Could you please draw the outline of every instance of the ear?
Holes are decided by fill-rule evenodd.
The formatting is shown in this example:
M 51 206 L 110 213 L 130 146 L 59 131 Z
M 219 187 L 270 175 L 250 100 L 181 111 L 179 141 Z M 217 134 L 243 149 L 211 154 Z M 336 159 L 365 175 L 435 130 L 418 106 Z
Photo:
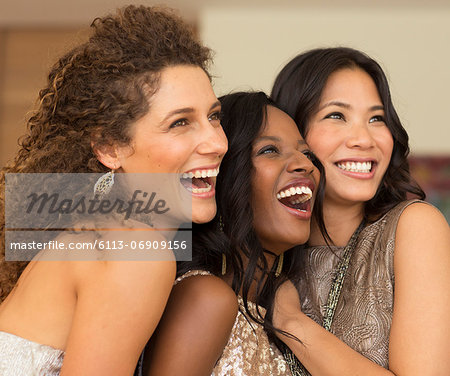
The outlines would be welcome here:
M 105 144 L 98 144 L 91 140 L 91 146 L 94 153 L 99 161 L 105 166 L 110 169 L 115 170 L 119 169 L 121 166 L 118 156 L 117 149 L 115 145 Z

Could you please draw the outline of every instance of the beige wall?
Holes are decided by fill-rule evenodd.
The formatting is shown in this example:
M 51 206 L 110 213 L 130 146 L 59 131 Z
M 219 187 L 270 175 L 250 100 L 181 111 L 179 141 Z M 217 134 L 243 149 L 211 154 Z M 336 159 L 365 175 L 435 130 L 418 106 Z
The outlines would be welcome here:
M 18 138 L 25 133 L 26 125 L 26 120 L 34 106 L 40 89 L 44 86 L 48 72 L 58 56 L 62 55 L 64 51 L 87 36 L 86 32 L 66 28 L 50 29 L 35 29 L 26 28 L 22 29 L 6 29 L 0 32 L 0 167 L 13 157 L 18 147 Z
M 450 82 L 450 6 L 406 7 L 393 8 L 386 4 L 382 8 L 371 7 L 307 7 L 287 9 L 271 8 L 230 8 L 210 7 L 203 10 L 200 17 L 200 33 L 206 43 L 216 51 L 214 74 L 216 75 L 215 88 L 218 95 L 234 90 L 259 89 L 269 92 L 275 76 L 285 63 L 301 51 L 316 47 L 345 45 L 363 50 L 380 62 L 389 77 L 395 105 L 410 136 L 413 154 L 450 154 L 450 119 L 448 115 Z
M 333 8 L 327 6 L 287 8 L 286 4 L 272 8 L 259 6 L 245 7 L 228 4 L 228 8 L 220 7 L 221 1 L 203 1 L 193 18 L 199 21 L 200 34 L 206 43 L 216 51 L 214 72 L 216 76 L 215 87 L 218 95 L 237 89 L 261 89 L 269 92 L 276 74 L 287 61 L 301 51 L 318 46 L 346 45 L 362 49 L 378 60 L 385 69 L 390 79 L 395 104 L 411 137 L 412 150 L 416 154 L 450 154 L 450 126 L 446 110 L 450 101 L 448 91 L 450 87 L 450 6 L 439 5 L 439 1 L 435 0 L 426 8 L 413 7 L 406 5 L 390 8 L 387 1 L 380 7 L 364 7 L 344 6 Z M 0 167 L 13 156 L 17 148 L 17 138 L 24 132 L 26 115 L 31 109 L 51 65 L 64 50 L 86 37 L 86 33 L 76 31 L 87 26 L 95 14 L 100 13 L 97 9 L 88 9 L 81 14 L 75 14 L 76 9 L 70 22 L 45 13 L 48 17 L 32 17 L 33 12 L 20 12 L 11 8 L 7 18 L 3 12 L 0 16 Z M 113 8 L 125 0 L 117 0 L 108 7 L 102 1 L 91 3 L 106 10 Z M 14 15 L 28 16 L 29 20 L 13 19 Z M 46 24 L 54 25 L 42 28 Z M 172 6 L 177 1 L 171 0 Z

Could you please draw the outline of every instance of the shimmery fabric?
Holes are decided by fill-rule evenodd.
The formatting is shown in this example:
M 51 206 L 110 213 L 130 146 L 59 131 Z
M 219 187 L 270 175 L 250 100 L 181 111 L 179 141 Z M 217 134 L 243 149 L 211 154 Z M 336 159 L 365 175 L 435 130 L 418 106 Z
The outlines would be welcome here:
M 56 376 L 60 374 L 64 356 L 64 352 L 60 350 L 44 345 L 4 332 L 0 332 L 0 376 Z
M 227 344 L 213 371 L 212 376 L 251 376 L 255 375 L 262 376 L 280 376 L 291 375 L 289 368 L 282 354 L 274 344 L 270 343 L 266 333 L 261 325 L 256 323 L 246 316 L 242 298 L 238 296 L 239 310 Z M 187 273 L 177 279 L 175 283 L 187 277 L 195 275 L 212 275 L 208 272 L 195 270 Z M 256 314 L 257 305 L 251 302 L 247 302 L 252 314 Z M 259 307 L 261 314 L 265 315 L 265 308 Z
M 393 310 L 394 292 L 394 258 L 395 236 L 398 221 L 401 214 L 406 207 L 417 200 L 410 200 L 399 204 L 377 221 L 365 227 L 359 235 L 357 244 L 349 265 L 330 331 L 352 348 L 379 365 L 388 368 L 389 336 Z M 305 274 L 296 285 L 299 292 L 303 312 L 318 323 L 322 325 L 327 300 L 335 270 L 343 251 L 344 247 L 332 247 L 334 254 L 325 246 L 317 246 L 306 249 L 304 255 Z

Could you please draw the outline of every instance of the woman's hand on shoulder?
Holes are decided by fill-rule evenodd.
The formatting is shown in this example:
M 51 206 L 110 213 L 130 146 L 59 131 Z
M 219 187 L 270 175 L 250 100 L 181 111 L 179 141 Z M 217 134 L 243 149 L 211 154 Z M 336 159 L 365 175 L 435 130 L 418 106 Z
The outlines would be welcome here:
M 61 375 L 132 375 L 140 354 L 157 325 L 162 314 L 172 287 L 176 271 L 175 261 L 82 261 L 72 262 L 71 269 L 75 283 L 77 302 L 67 343 Z
M 407 207 L 401 215 L 397 226 L 394 257 L 395 292 L 394 297 L 394 310 L 390 336 L 390 345 L 389 352 L 390 368 L 395 374 L 420 375 L 424 374 L 441 375 L 450 375 L 450 359 L 447 352 L 450 347 L 450 322 L 447 317 L 450 310 L 450 231 L 449 226 L 442 214 L 433 206 L 422 203 L 414 203 Z
M 238 310 L 237 298 L 233 290 L 221 279 L 212 275 L 199 275 L 186 278 L 177 284 L 172 291 L 166 309 L 158 327 L 146 351 L 145 364 L 146 375 L 193 375 L 197 376 L 210 375 L 215 365 L 228 341 Z

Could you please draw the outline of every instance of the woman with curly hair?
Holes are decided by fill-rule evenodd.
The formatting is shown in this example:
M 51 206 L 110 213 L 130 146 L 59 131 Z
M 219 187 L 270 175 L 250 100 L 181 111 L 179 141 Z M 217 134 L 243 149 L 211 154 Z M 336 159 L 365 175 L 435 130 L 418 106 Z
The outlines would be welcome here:
M 297 56 L 283 68 L 276 79 L 272 93 L 273 98 L 282 109 L 292 116 L 309 146 L 324 166 L 326 175 L 324 206 L 324 220 L 332 242 L 331 248 L 314 222 L 304 257 L 304 268 L 293 281 L 285 284 L 279 291 L 273 319 L 280 328 L 295 335 L 303 344 L 282 335 L 278 336 L 290 347 L 285 353 L 296 375 L 348 375 L 450 375 L 449 349 L 450 345 L 450 324 L 447 318 L 450 308 L 450 231 L 445 219 L 437 209 L 422 201 L 425 195 L 411 178 L 407 158 L 409 152 L 408 136 L 399 119 L 392 102 L 388 82 L 380 65 L 361 51 L 341 47 L 310 50 Z
M 181 19 L 164 9 L 129 5 L 112 15 L 94 20 L 90 39 L 61 58 L 50 72 L 47 86 L 40 92 L 38 109 L 28 122 L 28 132 L 14 161 L 1 172 L 1 185 L 5 187 L 5 173 L 107 173 L 100 186 L 108 186 L 115 173 L 182 173 L 184 192 L 192 202 L 192 222 L 207 222 L 215 216 L 215 181 L 219 166 L 227 147 L 227 141 L 220 124 L 220 104 L 214 94 L 206 68 L 210 60 L 210 50 L 201 45 Z M 135 368 L 139 355 L 153 332 L 163 312 L 175 277 L 176 268 L 174 258 L 164 261 L 32 261 L 28 263 L 6 262 L 3 251 L 1 264 L 0 349 L 0 374 L 5 375 L 21 374 L 70 375 L 130 375 Z M 1 207 L 1 221 L 2 251 L 5 247 L 4 193 L 2 188 Z

